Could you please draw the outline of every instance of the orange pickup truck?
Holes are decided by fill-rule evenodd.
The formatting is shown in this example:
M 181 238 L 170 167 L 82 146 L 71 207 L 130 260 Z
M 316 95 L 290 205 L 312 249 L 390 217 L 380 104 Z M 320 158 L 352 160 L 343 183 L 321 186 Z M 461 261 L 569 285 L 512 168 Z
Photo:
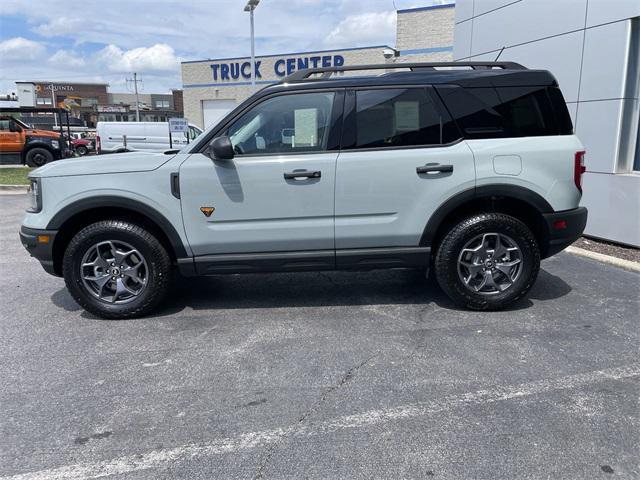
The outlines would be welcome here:
M 39 167 L 51 161 L 68 156 L 69 152 L 67 142 L 61 134 L 45 130 L 34 129 L 17 119 L 7 115 L 0 115 L 0 164 L 26 164 L 32 167 Z

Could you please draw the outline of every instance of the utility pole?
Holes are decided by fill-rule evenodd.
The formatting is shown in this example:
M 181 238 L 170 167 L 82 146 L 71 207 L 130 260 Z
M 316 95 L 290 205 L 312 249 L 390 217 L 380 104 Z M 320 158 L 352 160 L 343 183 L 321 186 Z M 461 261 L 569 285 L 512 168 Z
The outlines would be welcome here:
M 136 106 L 135 104 L 136 118 L 136 122 L 140 122 L 139 102 L 138 83 L 142 81 L 137 79 L 137 74 L 135 71 L 133 74 L 133 79 L 127 79 L 127 82 L 132 82 L 134 87 Z

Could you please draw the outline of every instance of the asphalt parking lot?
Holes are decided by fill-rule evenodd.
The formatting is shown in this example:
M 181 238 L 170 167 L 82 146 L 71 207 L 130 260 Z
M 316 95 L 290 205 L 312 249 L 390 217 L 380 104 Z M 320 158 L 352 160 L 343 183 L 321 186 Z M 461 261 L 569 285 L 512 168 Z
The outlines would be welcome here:
M 0 386 L 0 480 L 120 479 L 306 478 L 565 479 L 639 478 L 639 309 L 640 275 L 565 253 L 544 261 L 540 276 L 528 299 L 509 312 L 481 313 L 456 310 L 433 283 L 414 272 L 322 273 L 214 277 L 176 281 L 174 293 L 158 316 L 130 321 L 101 321 L 80 310 L 65 290 L 62 279 L 51 277 L 21 247 L 17 234 L 27 197 L 0 195 Z

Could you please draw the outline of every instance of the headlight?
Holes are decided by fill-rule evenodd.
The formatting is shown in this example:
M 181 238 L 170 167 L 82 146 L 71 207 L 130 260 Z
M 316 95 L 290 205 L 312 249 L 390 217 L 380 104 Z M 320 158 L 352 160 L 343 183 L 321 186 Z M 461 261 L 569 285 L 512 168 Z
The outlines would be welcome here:
M 30 189 L 31 193 L 30 197 L 31 201 L 31 206 L 28 211 L 32 213 L 37 213 L 41 211 L 42 207 L 42 196 L 41 183 L 40 178 L 31 178 L 30 180 L 31 184 Z
M 51 144 L 54 149 L 59 149 L 59 141 L 57 140 L 51 140 Z

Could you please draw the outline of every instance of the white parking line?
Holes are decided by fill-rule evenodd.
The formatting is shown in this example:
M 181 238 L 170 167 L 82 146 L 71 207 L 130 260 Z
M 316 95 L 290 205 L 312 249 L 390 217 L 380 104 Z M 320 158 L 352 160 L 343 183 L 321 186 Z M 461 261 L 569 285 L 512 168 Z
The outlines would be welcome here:
M 612 265 L 631 271 L 640 272 L 640 263 L 630 260 L 623 259 L 600 253 L 591 251 L 577 247 L 571 246 L 565 248 L 567 252 L 595 260 Z
M 606 380 L 615 380 L 640 376 L 640 363 L 626 366 L 595 371 L 552 379 L 507 386 L 501 386 L 460 394 L 447 396 L 437 400 L 415 403 L 392 408 L 372 410 L 358 414 L 343 416 L 327 421 L 314 424 L 297 424 L 291 427 L 245 433 L 235 437 L 223 438 L 204 444 L 191 444 L 164 450 L 155 450 L 142 454 L 125 456 L 106 461 L 76 464 L 50 469 L 9 476 L 0 477 L 0 480 L 69 480 L 92 479 L 161 467 L 172 462 L 263 447 L 278 441 L 282 436 L 292 436 L 296 437 L 318 435 L 334 431 L 364 427 L 380 423 L 411 418 L 449 411 L 468 405 L 479 405 L 492 403 L 554 391 L 570 389 Z

